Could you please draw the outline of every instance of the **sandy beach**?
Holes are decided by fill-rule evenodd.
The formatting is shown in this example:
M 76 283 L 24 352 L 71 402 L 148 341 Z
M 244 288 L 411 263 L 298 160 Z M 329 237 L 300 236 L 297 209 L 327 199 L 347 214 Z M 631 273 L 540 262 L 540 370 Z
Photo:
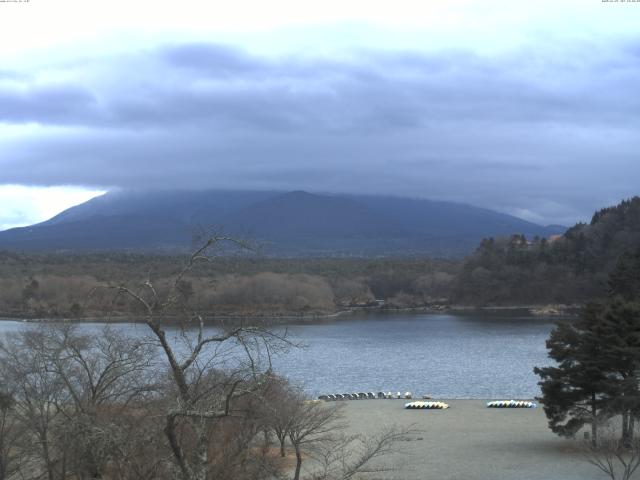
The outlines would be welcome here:
M 404 400 L 345 401 L 345 415 L 351 433 L 374 434 L 384 425 L 412 426 L 423 431 L 413 440 L 403 442 L 400 447 L 404 454 L 396 454 L 386 459 L 386 463 L 398 467 L 396 471 L 384 474 L 377 478 L 455 480 L 579 480 L 604 479 L 604 474 L 586 462 L 577 449 L 577 442 L 557 437 L 548 429 L 543 409 L 486 409 L 486 402 L 478 400 L 444 400 L 452 407 L 447 410 L 404 410 Z

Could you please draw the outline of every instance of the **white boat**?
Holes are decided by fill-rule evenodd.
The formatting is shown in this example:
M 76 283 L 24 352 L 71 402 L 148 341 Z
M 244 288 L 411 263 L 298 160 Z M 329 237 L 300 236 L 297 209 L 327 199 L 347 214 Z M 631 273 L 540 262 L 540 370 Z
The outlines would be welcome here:
M 513 399 L 511 400 L 503 400 L 491 401 L 487 403 L 487 408 L 536 408 L 536 403 L 529 401 L 518 401 Z
M 437 401 L 415 401 L 404 404 L 406 409 L 448 409 L 449 407 L 448 403 Z

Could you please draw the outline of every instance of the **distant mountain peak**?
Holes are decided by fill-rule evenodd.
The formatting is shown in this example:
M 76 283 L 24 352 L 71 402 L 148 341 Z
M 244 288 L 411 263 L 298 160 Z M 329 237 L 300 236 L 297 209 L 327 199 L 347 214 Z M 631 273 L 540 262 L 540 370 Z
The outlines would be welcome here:
M 265 253 L 277 255 L 402 255 L 459 256 L 472 252 L 482 238 L 509 235 L 514 233 L 545 237 L 565 230 L 554 227 L 544 227 L 502 213 L 457 203 L 372 195 L 336 195 L 295 190 L 290 192 L 240 191 L 122 191 L 109 193 L 72 208 L 41 224 L 0 232 L 0 249 L 25 250 L 63 250 L 67 251 L 189 249 L 194 231 L 213 225 L 220 226 L 227 234 L 248 236 L 266 245 Z

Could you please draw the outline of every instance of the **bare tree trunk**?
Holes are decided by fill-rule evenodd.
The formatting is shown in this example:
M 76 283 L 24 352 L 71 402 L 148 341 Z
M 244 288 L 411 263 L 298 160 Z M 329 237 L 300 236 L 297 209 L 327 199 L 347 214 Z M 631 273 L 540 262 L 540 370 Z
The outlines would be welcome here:
M 67 453 L 65 450 L 62 454 L 60 472 L 60 477 L 64 480 L 67 476 Z
M 631 442 L 629 429 L 630 425 L 630 414 L 625 410 L 622 414 L 622 440 L 624 448 L 628 448 L 631 446 Z
M 281 438 L 280 441 L 280 455 L 283 459 L 286 455 L 286 451 L 285 446 L 286 438 Z
M 90 478 L 94 480 L 97 480 L 102 479 L 102 475 L 99 468 L 98 467 L 93 460 L 91 460 L 91 464 L 89 468 L 90 472 Z
M 48 480 L 55 480 L 54 470 L 54 466 L 52 461 L 50 457 L 49 445 L 48 440 L 46 434 L 43 437 L 42 444 L 44 460 L 45 466 L 47 470 L 47 476 Z
M 195 476 L 196 480 L 207 480 L 208 462 L 208 440 L 205 426 L 201 424 L 196 426 L 194 424 L 194 429 L 197 433 L 197 462 Z M 200 421 L 204 423 L 204 419 Z
M 165 435 L 167 436 L 172 453 L 180 469 L 183 480 L 191 480 L 191 477 L 185 461 L 183 452 L 179 444 L 176 432 L 175 415 L 167 415 L 167 423 L 165 427 Z
M 296 467 L 293 480 L 299 480 L 300 476 L 302 461 L 302 456 L 299 444 L 295 444 L 296 462 Z
M 597 417 L 596 398 L 595 393 L 592 394 L 591 409 L 592 413 L 591 430 L 591 444 L 594 449 L 597 445 L 598 435 L 597 421 Z
M 263 430 L 263 455 L 265 455 L 268 451 L 268 450 L 271 445 L 271 439 L 269 430 L 266 428 L 264 429 Z

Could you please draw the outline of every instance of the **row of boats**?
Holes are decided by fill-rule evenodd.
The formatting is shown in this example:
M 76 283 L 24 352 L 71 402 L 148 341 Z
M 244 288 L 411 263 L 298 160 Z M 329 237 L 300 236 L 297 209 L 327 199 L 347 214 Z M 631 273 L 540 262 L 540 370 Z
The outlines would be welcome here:
M 395 393 L 389 392 L 359 392 L 357 393 L 348 393 L 336 394 L 320 395 L 317 399 L 326 401 L 347 400 L 355 400 L 378 399 L 412 399 L 412 392 L 406 392 L 403 394 L 400 392 Z M 424 395 L 422 399 L 430 399 L 431 397 Z
M 438 401 L 418 401 L 414 402 L 410 402 L 404 405 L 406 409 L 448 409 L 449 405 L 446 403 Z
M 412 392 L 406 392 L 403 394 L 400 392 L 395 393 L 391 392 L 359 392 L 355 393 L 349 393 L 320 395 L 317 399 L 327 401 L 354 400 L 383 399 L 412 399 Z M 487 408 L 536 408 L 536 403 L 528 400 L 501 400 L 491 401 L 487 403 Z M 446 409 L 450 406 L 444 402 L 436 401 L 424 401 L 432 398 L 427 395 L 423 395 L 423 401 L 415 401 L 404 404 L 406 409 Z
M 492 401 L 487 403 L 487 408 L 536 408 L 537 404 L 534 402 L 528 401 L 506 400 L 499 400 L 497 401 Z
M 529 401 L 503 400 L 496 401 L 487 402 L 487 408 L 536 408 L 536 403 Z M 415 401 L 404 404 L 406 409 L 445 409 L 449 408 L 449 405 L 443 402 L 435 401 Z

